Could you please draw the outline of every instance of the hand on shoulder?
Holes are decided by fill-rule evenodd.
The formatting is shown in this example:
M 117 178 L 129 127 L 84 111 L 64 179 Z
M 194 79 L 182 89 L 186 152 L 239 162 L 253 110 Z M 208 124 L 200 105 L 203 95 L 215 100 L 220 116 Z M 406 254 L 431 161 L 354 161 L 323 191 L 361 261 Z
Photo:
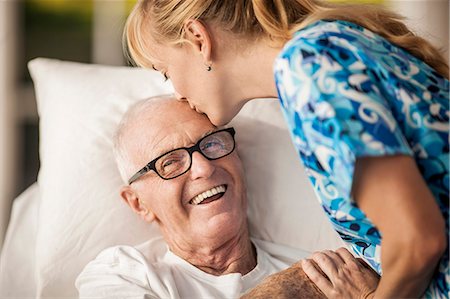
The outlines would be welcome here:
M 345 248 L 340 248 L 335 251 L 327 250 L 314 253 L 310 259 L 301 261 L 302 266 L 306 274 L 325 295 L 329 298 L 373 298 L 374 294 L 379 282 L 380 276 L 365 263 L 362 259 L 356 258 Z

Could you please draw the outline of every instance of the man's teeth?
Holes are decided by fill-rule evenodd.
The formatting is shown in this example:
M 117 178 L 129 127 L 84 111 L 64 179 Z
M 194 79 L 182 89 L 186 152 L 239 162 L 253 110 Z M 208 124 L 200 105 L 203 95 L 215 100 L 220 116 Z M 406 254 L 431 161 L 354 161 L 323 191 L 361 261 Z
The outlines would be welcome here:
M 202 201 L 219 193 L 223 193 L 227 190 L 226 189 L 225 185 L 220 185 L 222 186 L 218 186 L 211 189 L 203 192 L 204 193 L 199 194 L 191 200 L 192 204 L 197 205 L 201 203 Z

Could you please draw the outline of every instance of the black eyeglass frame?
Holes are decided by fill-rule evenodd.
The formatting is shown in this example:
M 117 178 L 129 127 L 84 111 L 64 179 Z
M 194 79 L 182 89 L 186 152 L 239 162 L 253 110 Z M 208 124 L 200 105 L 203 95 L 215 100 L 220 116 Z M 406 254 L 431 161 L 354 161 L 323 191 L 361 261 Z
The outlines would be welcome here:
M 137 172 L 128 180 L 128 184 L 130 185 L 141 177 L 148 172 L 152 170 L 163 180 L 169 180 L 174 179 L 184 174 L 190 170 L 192 165 L 192 155 L 194 152 L 198 152 L 204 157 L 209 160 L 216 160 L 227 156 L 231 154 L 234 150 L 236 146 L 235 135 L 235 129 L 232 127 L 227 128 L 212 132 L 209 134 L 203 137 L 194 145 L 190 147 L 182 147 L 171 150 L 159 156 L 151 161 L 145 166 Z M 160 175 L 156 169 L 155 165 L 157 160 L 166 155 L 179 150 L 185 150 L 189 153 L 190 161 L 189 167 L 183 172 L 173 177 L 169 178 L 165 178 Z M 200 148 L 201 142 L 212 135 L 219 133 L 224 131 L 228 132 L 232 137 L 233 143 L 233 147 L 230 152 L 223 156 L 215 158 L 210 158 L 205 155 Z

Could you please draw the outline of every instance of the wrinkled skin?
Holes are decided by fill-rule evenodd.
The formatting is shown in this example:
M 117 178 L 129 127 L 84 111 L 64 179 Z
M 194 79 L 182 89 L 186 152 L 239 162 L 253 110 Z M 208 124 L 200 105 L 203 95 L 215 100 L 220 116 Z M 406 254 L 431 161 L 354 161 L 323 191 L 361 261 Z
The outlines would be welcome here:
M 287 269 L 267 277 L 263 282 L 242 296 L 241 299 L 263 299 L 275 298 L 279 299 L 314 298 L 340 298 L 344 299 L 353 298 L 372 298 L 379 281 L 379 275 L 368 266 L 363 260 L 356 258 L 345 248 L 341 248 L 335 251 L 326 250 L 321 252 L 316 252 L 308 259 L 297 262 Z
M 355 258 L 346 248 L 340 248 L 336 251 L 326 250 L 321 252 L 317 252 L 312 255 L 310 259 L 302 261 L 302 266 L 306 274 L 321 290 L 328 298 L 340 298 L 344 299 L 351 298 L 372 298 L 377 287 L 380 278 L 378 274 L 374 271 L 360 258 Z
M 284 299 L 305 298 L 309 298 L 313 299 L 318 298 L 326 298 L 324 294 L 320 290 L 306 275 L 301 266 L 301 262 L 298 262 L 290 267 L 282 271 L 268 277 L 260 284 L 242 296 L 241 299 L 267 299 L 271 298 Z

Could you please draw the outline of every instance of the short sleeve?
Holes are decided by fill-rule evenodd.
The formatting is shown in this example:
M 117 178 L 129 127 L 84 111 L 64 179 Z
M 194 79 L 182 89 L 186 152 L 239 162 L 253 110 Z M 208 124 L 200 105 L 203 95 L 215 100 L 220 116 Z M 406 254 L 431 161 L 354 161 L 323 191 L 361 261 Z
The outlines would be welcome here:
M 358 157 L 395 155 L 399 154 L 412 155 L 412 151 L 394 115 L 382 89 L 378 84 L 379 78 L 373 70 L 373 64 L 361 49 L 357 39 L 342 35 L 325 33 L 297 39 L 285 48 L 275 64 L 275 76 L 280 99 L 284 112 L 293 131 L 294 138 L 300 138 L 296 145 L 301 145 L 302 158 L 307 167 L 328 177 L 344 198 L 350 198 L 355 161 Z
M 79 298 L 122 298 L 145 299 L 155 299 L 159 297 L 150 289 L 146 271 L 144 265 L 139 260 L 144 258 L 134 252 L 128 252 L 124 251 L 119 247 L 114 247 L 105 250 L 98 255 L 96 259 L 90 262 L 84 269 L 78 277 L 75 284 L 79 293 Z

